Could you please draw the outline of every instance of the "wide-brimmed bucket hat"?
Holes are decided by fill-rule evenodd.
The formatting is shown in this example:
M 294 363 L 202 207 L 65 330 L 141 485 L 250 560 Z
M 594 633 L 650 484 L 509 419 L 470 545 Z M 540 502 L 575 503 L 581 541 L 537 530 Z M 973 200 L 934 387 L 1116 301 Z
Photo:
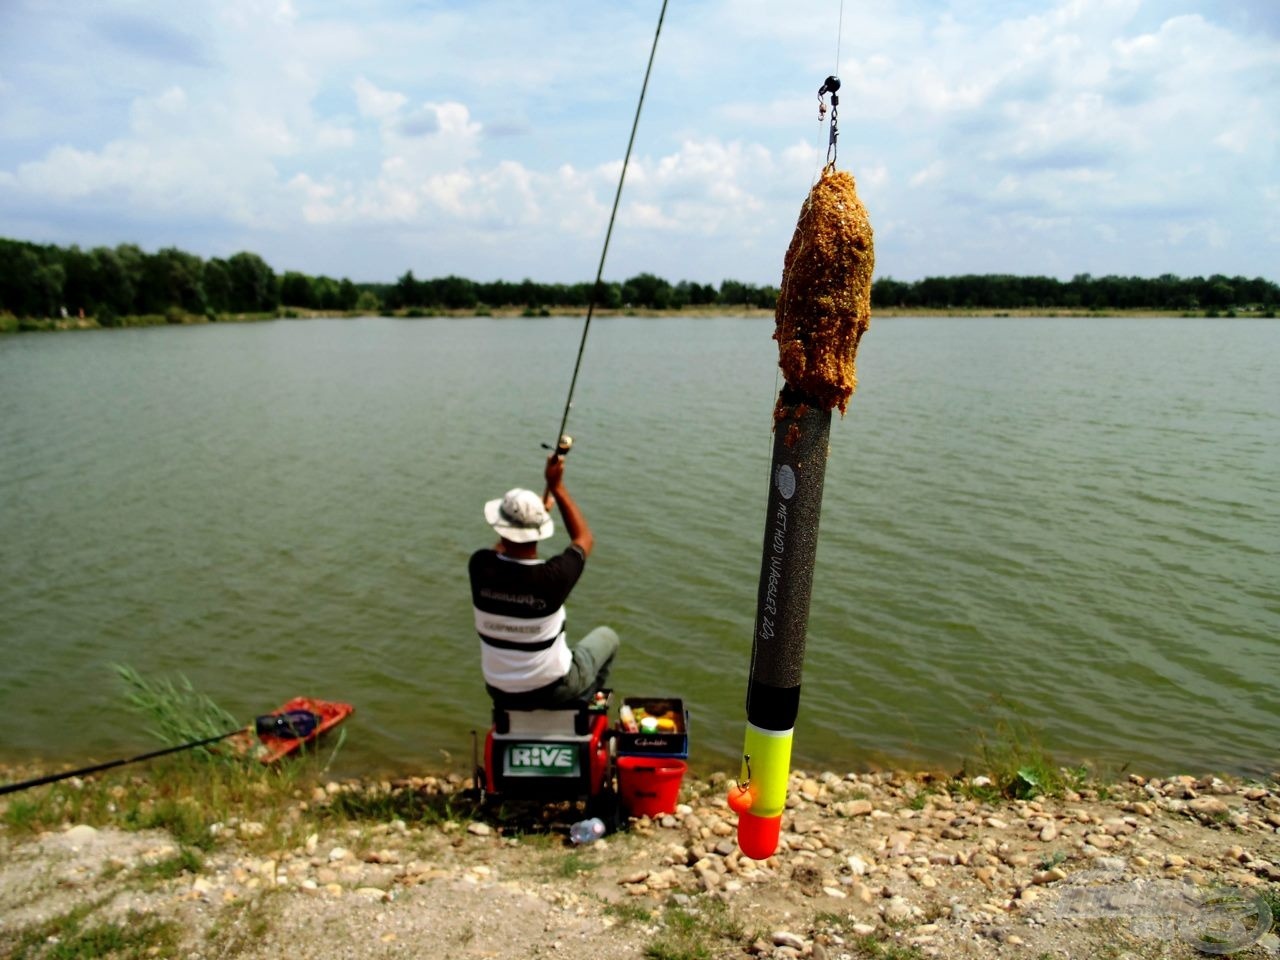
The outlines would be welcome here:
M 554 523 L 547 510 L 541 497 L 533 491 L 522 488 L 511 489 L 501 498 L 486 502 L 484 510 L 485 519 L 502 538 L 512 542 L 523 543 L 544 540 L 554 533 Z

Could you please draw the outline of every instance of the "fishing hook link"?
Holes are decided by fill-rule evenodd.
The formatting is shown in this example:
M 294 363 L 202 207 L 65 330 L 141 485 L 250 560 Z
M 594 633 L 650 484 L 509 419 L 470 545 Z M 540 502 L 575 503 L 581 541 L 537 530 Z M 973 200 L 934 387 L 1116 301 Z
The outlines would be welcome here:
M 817 94 L 819 106 L 819 122 L 825 118 L 828 107 L 823 97 L 830 93 L 830 107 L 831 117 L 830 130 L 826 161 L 826 168 L 831 169 L 835 165 L 837 153 L 838 129 L 838 106 L 839 102 L 838 91 L 842 83 L 837 76 L 832 75 L 827 77 L 819 89 Z

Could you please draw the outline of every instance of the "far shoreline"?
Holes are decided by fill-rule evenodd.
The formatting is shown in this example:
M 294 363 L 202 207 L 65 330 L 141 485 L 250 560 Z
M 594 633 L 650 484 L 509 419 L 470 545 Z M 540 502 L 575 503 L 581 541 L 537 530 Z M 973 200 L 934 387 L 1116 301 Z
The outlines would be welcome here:
M 381 312 L 328 310 L 282 307 L 275 311 L 251 313 L 197 314 L 170 309 L 166 314 L 133 315 L 115 318 L 113 323 L 102 325 L 95 316 L 52 318 L 21 318 L 0 314 L 0 334 L 73 330 L 124 329 L 164 326 L 198 326 L 224 323 L 231 324 L 282 320 L 391 318 L 398 319 L 539 319 L 587 317 L 586 307 L 531 308 L 512 306 L 463 309 L 432 309 L 412 308 Z M 923 318 L 992 319 L 1177 319 L 1242 320 L 1275 319 L 1274 311 L 1253 310 L 1220 312 L 1213 310 L 1180 311 L 1139 308 L 1111 309 L 1065 308 L 988 308 L 966 307 L 932 308 L 889 307 L 873 309 L 871 319 Z M 715 318 L 754 319 L 773 317 L 773 309 L 750 306 L 718 306 L 675 309 L 631 308 L 596 308 L 591 316 L 602 318 L 706 319 Z

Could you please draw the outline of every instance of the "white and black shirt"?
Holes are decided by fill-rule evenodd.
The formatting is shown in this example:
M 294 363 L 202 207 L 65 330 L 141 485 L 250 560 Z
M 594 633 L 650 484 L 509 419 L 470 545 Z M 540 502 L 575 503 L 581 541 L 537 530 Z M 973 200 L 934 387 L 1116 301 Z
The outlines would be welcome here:
M 491 549 L 478 550 L 470 557 L 469 568 L 476 630 L 480 636 L 482 667 L 486 684 L 509 693 L 521 693 L 542 687 L 561 679 L 570 669 L 571 655 L 565 636 L 566 612 L 563 604 L 584 570 L 585 556 L 579 547 L 571 544 L 565 551 L 548 559 L 516 560 Z

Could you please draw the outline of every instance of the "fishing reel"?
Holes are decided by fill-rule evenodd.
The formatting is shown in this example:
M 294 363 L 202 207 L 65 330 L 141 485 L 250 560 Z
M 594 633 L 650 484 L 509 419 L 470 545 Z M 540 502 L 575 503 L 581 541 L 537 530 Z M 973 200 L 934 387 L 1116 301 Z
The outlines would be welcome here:
M 562 458 L 566 456 L 572 447 L 573 443 L 572 437 L 566 434 L 562 434 L 554 448 L 545 443 L 541 444 L 542 448 L 548 450 L 554 449 L 555 455 Z

